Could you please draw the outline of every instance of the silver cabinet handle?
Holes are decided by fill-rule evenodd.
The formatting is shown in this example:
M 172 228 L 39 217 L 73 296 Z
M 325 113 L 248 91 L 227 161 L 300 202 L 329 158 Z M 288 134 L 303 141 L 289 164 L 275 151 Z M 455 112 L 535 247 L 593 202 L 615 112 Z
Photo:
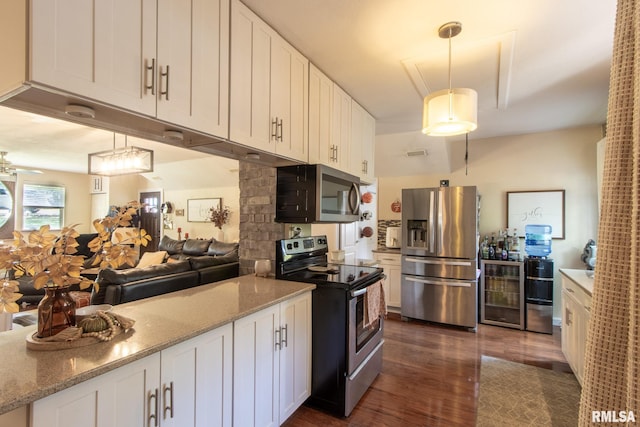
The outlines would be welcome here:
M 281 347 L 282 349 L 282 344 L 284 344 L 284 347 L 288 347 L 288 324 L 286 324 L 280 329 L 284 331 L 284 334 L 281 333 Z M 282 336 L 283 335 L 284 335 L 283 337 Z
M 149 61 L 145 60 L 145 92 L 146 94 L 146 90 L 150 90 L 152 95 L 155 95 L 155 58 L 152 58 L 150 67 L 147 62 Z M 151 76 L 151 84 L 149 85 L 147 84 L 149 73 Z
M 147 427 L 155 426 L 156 427 L 158 426 L 158 420 L 157 416 L 158 410 L 158 388 L 155 388 L 154 392 L 148 391 L 147 402 Z M 153 406 L 151 403 L 153 399 Z M 151 412 L 153 408 L 153 413 Z
M 276 137 L 276 139 L 282 142 L 283 140 L 283 119 L 280 119 L 277 125 L 277 129 L 279 129 L 279 136 Z M 278 133 L 276 130 L 276 134 L 278 135 Z
M 170 68 L 168 64 L 166 67 L 166 71 L 162 73 L 162 67 L 160 67 L 160 97 L 164 96 L 167 101 L 169 100 L 169 90 Z M 165 89 L 163 92 L 162 87 L 162 78 L 165 77 Z
M 281 329 L 279 328 L 275 330 L 275 347 L 277 350 L 281 349 Z
M 172 417 L 173 419 L 173 383 L 171 380 L 169 387 L 165 385 L 163 385 L 163 400 L 164 404 L 163 415 L 163 419 L 167 419 L 167 411 L 169 411 L 171 419 Z M 167 401 L 166 392 L 169 391 L 169 403 L 167 406 Z
M 271 136 L 274 141 L 277 141 L 278 139 L 278 119 L 276 116 L 272 121 L 271 123 L 273 131 L 272 132 Z

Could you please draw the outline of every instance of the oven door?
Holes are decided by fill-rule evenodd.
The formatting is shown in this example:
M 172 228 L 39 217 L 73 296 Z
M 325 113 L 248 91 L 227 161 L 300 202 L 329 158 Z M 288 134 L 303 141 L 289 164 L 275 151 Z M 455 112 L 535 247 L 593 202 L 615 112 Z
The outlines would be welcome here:
M 348 373 L 351 374 L 360 365 L 382 340 L 383 332 L 383 319 L 380 315 L 378 319 L 368 326 L 365 326 L 366 296 L 368 289 L 374 284 L 378 284 L 381 282 L 377 281 L 356 290 L 349 291 L 348 336 Z

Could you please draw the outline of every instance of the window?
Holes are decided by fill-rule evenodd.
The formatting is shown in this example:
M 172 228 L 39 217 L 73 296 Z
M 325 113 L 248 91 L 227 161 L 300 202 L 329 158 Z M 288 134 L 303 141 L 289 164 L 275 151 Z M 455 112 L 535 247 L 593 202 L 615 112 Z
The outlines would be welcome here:
M 37 230 L 43 225 L 49 225 L 52 230 L 59 230 L 63 227 L 64 219 L 65 193 L 65 188 L 60 186 L 28 184 L 23 184 L 23 230 Z

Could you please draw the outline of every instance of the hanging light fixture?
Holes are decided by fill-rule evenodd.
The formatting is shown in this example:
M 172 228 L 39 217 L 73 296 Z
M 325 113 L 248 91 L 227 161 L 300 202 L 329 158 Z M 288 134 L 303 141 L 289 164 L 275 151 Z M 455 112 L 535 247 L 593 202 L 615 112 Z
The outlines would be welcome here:
M 115 134 L 114 132 L 113 141 L 113 149 L 95 153 L 88 154 L 88 173 L 92 175 L 113 176 L 119 175 L 144 173 L 153 171 L 153 151 L 135 146 L 127 146 L 127 137 L 125 134 L 125 144 L 124 148 L 116 149 Z
M 451 39 L 461 32 L 461 22 L 449 22 L 439 27 L 439 37 L 449 39 L 449 51 L 448 76 L 449 88 L 432 93 L 424 98 L 423 117 L 423 133 L 434 136 L 451 136 L 471 132 L 477 128 L 477 91 L 467 88 L 452 88 L 451 69 Z

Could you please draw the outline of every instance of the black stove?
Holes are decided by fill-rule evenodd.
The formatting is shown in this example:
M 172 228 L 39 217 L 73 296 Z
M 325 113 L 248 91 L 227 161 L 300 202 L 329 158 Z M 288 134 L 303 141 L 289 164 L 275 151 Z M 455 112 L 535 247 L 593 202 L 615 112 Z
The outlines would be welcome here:
M 383 269 L 375 267 L 327 263 L 328 246 L 326 236 L 309 237 L 278 240 L 276 247 L 276 264 L 277 268 L 276 279 L 313 283 L 319 286 L 327 286 L 351 290 L 378 281 L 382 277 Z

